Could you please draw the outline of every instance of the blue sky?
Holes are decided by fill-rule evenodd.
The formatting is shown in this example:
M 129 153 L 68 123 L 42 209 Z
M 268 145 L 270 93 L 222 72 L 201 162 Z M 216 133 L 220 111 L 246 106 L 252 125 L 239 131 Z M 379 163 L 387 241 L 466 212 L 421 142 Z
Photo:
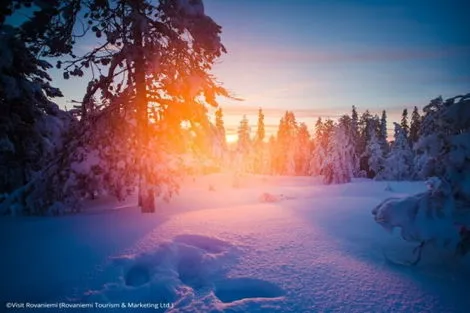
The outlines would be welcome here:
M 349 112 L 352 105 L 356 105 L 361 112 L 369 108 L 373 113 L 385 109 L 389 112 L 390 122 L 397 119 L 400 112 L 406 107 L 410 109 L 415 105 L 422 107 L 431 99 L 439 95 L 449 97 L 470 91 L 470 24 L 466 15 L 470 8 L 470 4 L 465 1 L 445 1 L 383 0 L 371 1 L 257 0 L 205 0 L 205 12 L 223 27 L 222 39 L 229 53 L 221 58 L 213 69 L 217 79 L 245 101 L 237 102 L 219 99 L 226 113 L 226 123 L 229 133 L 234 133 L 237 125 L 243 114 L 247 114 L 252 124 L 256 122 L 255 114 L 259 106 L 265 108 L 268 126 L 272 130 L 285 110 L 293 110 L 301 120 L 313 126 L 315 120 L 318 116 L 334 118 L 340 114 Z M 87 83 L 76 78 L 67 81 L 61 80 L 61 73 L 53 73 L 54 84 L 62 89 L 65 97 L 57 101 L 64 106 L 71 100 L 81 100 Z M 81 50 L 94 44 L 86 43 Z
M 348 112 L 353 104 L 361 110 L 369 109 L 373 111 L 388 110 L 393 120 L 404 107 L 423 106 L 432 98 L 441 95 L 445 97 L 470 91 L 470 34 L 466 14 L 470 7 L 465 1 L 293 1 L 205 0 L 206 13 L 223 27 L 223 40 L 229 52 L 215 68 L 215 74 L 230 89 L 246 100 L 242 103 L 221 101 L 224 107 L 238 116 L 243 112 L 259 106 L 279 109 L 270 111 L 270 116 L 279 118 L 284 109 L 303 109 L 303 117 L 335 116 L 340 112 Z

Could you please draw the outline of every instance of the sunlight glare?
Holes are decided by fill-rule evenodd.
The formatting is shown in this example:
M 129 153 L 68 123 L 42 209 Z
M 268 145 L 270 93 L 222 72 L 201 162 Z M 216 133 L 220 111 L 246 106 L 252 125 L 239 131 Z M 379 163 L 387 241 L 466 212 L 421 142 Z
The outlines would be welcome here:
M 226 137 L 226 141 L 229 143 L 234 143 L 238 140 L 238 136 L 235 134 L 227 134 Z

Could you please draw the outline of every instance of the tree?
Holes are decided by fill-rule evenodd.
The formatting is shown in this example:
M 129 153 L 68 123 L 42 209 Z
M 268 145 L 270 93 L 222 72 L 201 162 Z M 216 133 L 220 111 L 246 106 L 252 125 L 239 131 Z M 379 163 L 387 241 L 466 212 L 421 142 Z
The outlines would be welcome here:
M 264 140 L 265 136 L 265 128 L 264 117 L 265 119 L 263 112 L 261 108 L 259 108 L 258 115 L 257 131 L 256 136 L 256 140 L 257 142 L 261 142 Z
M 354 160 L 353 156 L 355 148 L 353 144 L 351 133 L 351 119 L 348 115 L 341 117 L 338 125 L 333 128 L 329 142 L 328 154 L 322 169 L 323 177 L 323 181 L 327 184 L 334 184 L 350 182 L 353 176 Z
M 427 124 L 427 131 L 418 142 L 418 148 L 426 153 L 429 161 L 422 169 L 424 177 L 436 176 L 449 183 L 452 189 L 452 193 L 458 202 L 468 206 L 470 202 L 470 140 L 470 94 L 453 97 L 442 102 L 440 97 L 432 101 L 425 109 L 425 116 L 423 120 L 423 126 Z M 430 125 L 434 125 L 434 132 L 430 132 Z
M 359 122 L 359 129 L 358 150 L 358 154 L 360 158 L 359 163 L 359 167 L 360 171 L 359 176 L 366 176 L 369 172 L 368 163 L 368 159 L 366 153 L 367 145 L 370 141 L 371 127 L 370 127 L 372 116 L 367 109 L 361 116 Z
M 81 1 L 70 2 L 78 5 L 78 9 L 69 14 L 58 14 L 59 19 L 66 15 L 71 22 L 68 29 L 73 29 L 77 13 L 83 14 L 88 26 L 84 31 L 91 31 L 101 44 L 80 56 L 74 56 L 69 48 L 70 59 L 57 62 L 57 66 L 63 69 L 65 79 L 75 76 L 82 77 L 87 70 L 92 76 L 81 105 L 72 112 L 80 116 L 80 136 L 74 136 L 67 150 L 62 153 L 60 166 L 51 166 L 45 176 L 40 188 L 37 184 L 27 190 L 46 188 L 49 199 L 42 202 L 43 209 L 55 202 L 75 202 L 84 194 L 95 192 L 96 186 L 120 198 L 139 184 L 139 204 L 144 212 L 155 211 L 154 194 L 169 198 L 177 189 L 175 170 L 169 163 L 173 149 L 168 136 L 181 127 L 181 121 L 188 121 L 191 128 L 204 124 L 207 117 L 207 105 L 217 106 L 216 95 L 229 96 L 226 90 L 215 82 L 209 72 L 215 59 L 226 51 L 220 40 L 221 27 L 205 14 L 202 2 L 175 1 L 163 0 L 155 4 L 145 0 Z M 63 47 L 75 40 L 78 36 L 65 36 Z M 76 164 L 83 165 L 79 174 Z M 66 186 L 69 190 L 57 190 Z M 96 183 L 82 183 L 91 180 Z M 68 3 L 70 8 L 76 8 Z M 94 96 L 97 101 L 91 101 Z
M 309 170 L 309 159 L 311 151 L 310 150 L 310 136 L 307 125 L 304 123 L 300 123 L 298 129 L 296 141 L 297 144 L 295 158 L 296 175 L 307 175 Z
M 47 71 L 53 66 L 43 58 L 48 56 L 59 55 L 68 51 L 68 47 L 60 41 L 62 36 L 67 36 L 69 31 L 61 20 L 54 17 L 66 7 L 69 12 L 76 9 L 75 5 L 65 6 L 59 1 L 51 1 L 46 5 L 37 8 L 29 19 L 16 27 L 8 23 L 6 18 L 19 14 L 24 6 L 31 6 L 31 2 L 10 0 L 3 3 L 0 12 L 0 163 L 0 194 L 6 193 L 10 194 L 16 189 L 30 182 L 36 174 L 46 166 L 57 151 L 62 147 L 65 133 L 73 122 L 73 117 L 60 109 L 51 99 L 62 96 L 61 92 L 50 85 L 51 79 Z M 36 208 L 31 208 L 29 213 L 33 213 Z
M 323 165 L 324 159 L 326 155 L 326 150 L 325 145 L 326 141 L 324 137 L 324 126 L 321 117 L 319 117 L 316 122 L 314 132 L 314 140 L 313 138 L 314 145 L 310 159 L 309 170 L 311 176 L 316 176 L 321 174 L 321 169 Z
M 379 138 L 377 138 L 376 134 L 372 133 L 370 141 L 367 146 L 366 152 L 368 156 L 368 161 L 369 169 L 372 173 L 371 172 L 371 176 L 375 178 L 381 178 L 381 173 L 384 168 L 384 161 L 385 155 Z
M 415 106 L 413 110 L 411 118 L 410 131 L 410 140 L 412 144 L 414 144 L 418 141 L 419 137 L 419 130 L 421 126 L 421 117 L 419 113 L 418 108 Z
M 359 177 L 360 167 L 360 155 L 361 155 L 359 142 L 360 144 L 359 127 L 359 119 L 356 107 L 353 104 L 352 108 L 351 119 L 351 133 L 353 142 L 355 149 L 353 159 L 354 157 L 354 168 L 353 172 L 355 177 Z
M 216 151 L 215 156 L 218 161 L 219 165 L 220 166 L 224 158 L 227 148 L 226 134 L 223 117 L 223 113 L 222 108 L 218 108 L 215 113 L 215 134 L 214 138 L 215 142 L 214 141 L 215 149 Z
M 414 146 L 415 153 L 414 170 L 415 178 L 420 179 L 425 179 L 430 176 L 434 176 L 433 173 L 435 166 L 435 160 L 434 156 L 439 152 L 434 150 L 437 145 L 428 144 L 427 141 L 438 133 L 446 132 L 439 121 L 439 115 L 444 109 L 444 99 L 440 96 L 430 101 L 430 103 L 423 108 L 424 115 L 421 119 L 420 127 L 418 132 L 419 138 L 418 142 Z
M 255 156 L 254 165 L 254 169 L 255 173 L 261 173 L 265 172 L 266 168 L 265 163 L 265 147 L 264 143 L 265 133 L 264 116 L 263 112 L 261 108 L 259 108 L 258 115 L 257 129 L 255 138 L 254 147 L 255 151 L 254 152 Z
M 388 145 L 387 137 L 388 139 L 387 122 L 387 115 L 385 110 L 383 110 L 382 113 L 380 121 L 380 130 L 378 139 L 382 149 L 383 154 L 384 158 L 388 151 L 389 148 Z
M 413 154 L 409 145 L 406 135 L 405 131 L 400 124 L 394 123 L 395 128 L 394 141 L 389 154 L 385 162 L 385 169 L 382 176 L 384 179 L 391 180 L 406 180 L 412 178 L 413 166 Z
M 215 113 L 215 125 L 217 132 L 218 136 L 220 139 L 224 147 L 226 146 L 226 134 L 223 117 L 223 112 L 222 108 L 218 108 Z
M 237 148 L 240 152 L 245 153 L 249 152 L 251 142 L 250 135 L 250 129 L 249 122 L 246 116 L 245 114 L 239 124 L 238 131 L 238 135 Z
M 408 110 L 405 108 L 402 113 L 402 117 L 400 125 L 403 131 L 404 136 L 408 139 L 409 138 L 409 134 L 410 130 L 408 122 Z

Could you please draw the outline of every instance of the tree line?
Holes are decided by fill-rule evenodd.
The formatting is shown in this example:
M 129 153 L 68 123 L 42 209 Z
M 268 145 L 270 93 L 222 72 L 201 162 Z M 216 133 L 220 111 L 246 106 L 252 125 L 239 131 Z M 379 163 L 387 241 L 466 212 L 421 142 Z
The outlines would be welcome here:
M 294 112 L 286 111 L 280 120 L 276 134 L 271 135 L 269 139 L 265 140 L 264 114 L 261 108 L 259 109 L 255 135 L 251 136 L 251 130 L 247 117 L 243 116 L 238 128 L 238 140 L 235 151 L 228 153 L 236 158 L 229 158 L 228 163 L 245 172 L 275 175 L 301 175 L 322 176 L 326 184 L 350 182 L 352 178 L 370 178 L 380 180 L 421 180 L 438 173 L 436 161 L 441 155 L 452 151 L 456 154 L 463 153 L 464 147 L 448 146 L 437 148 L 438 142 L 428 141 L 432 137 L 442 138 L 442 133 L 465 133 L 468 128 L 452 130 L 456 128 L 444 120 L 442 115 L 450 107 L 459 107 L 468 102 L 468 96 L 460 96 L 444 101 L 441 96 L 432 100 L 420 110 L 415 105 L 410 116 L 407 109 L 403 109 L 400 123 L 393 123 L 393 137 L 389 141 L 387 129 L 387 113 L 384 109 L 380 116 L 371 114 L 367 109 L 360 115 L 354 105 L 350 114 L 344 114 L 337 120 L 318 118 L 311 131 L 305 123 L 297 121 Z M 222 117 L 222 109 L 218 109 L 215 122 L 219 138 L 225 138 Z M 454 116 L 451 118 L 469 119 L 467 111 L 462 111 L 460 116 Z M 443 128 L 444 122 L 449 128 Z M 452 150 L 457 148 L 458 152 Z

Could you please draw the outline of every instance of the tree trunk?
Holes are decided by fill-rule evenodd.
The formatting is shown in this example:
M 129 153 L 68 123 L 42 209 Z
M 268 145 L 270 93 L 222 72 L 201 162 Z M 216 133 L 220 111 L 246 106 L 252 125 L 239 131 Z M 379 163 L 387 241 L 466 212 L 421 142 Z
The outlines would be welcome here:
M 136 87 L 136 107 L 139 136 L 139 149 L 138 147 L 140 164 L 138 202 L 142 213 L 151 213 L 155 212 L 155 207 L 154 190 L 147 184 L 148 180 L 145 166 L 147 155 L 146 149 L 148 148 L 149 137 L 148 112 L 148 105 L 146 81 L 145 60 L 143 52 L 144 48 L 142 30 L 139 21 L 135 20 L 133 26 L 134 45 L 137 49 L 135 57 L 134 72 L 133 74 Z M 137 13 L 141 11 L 140 9 L 142 2 L 141 0 L 136 0 L 131 2 L 134 11 Z

